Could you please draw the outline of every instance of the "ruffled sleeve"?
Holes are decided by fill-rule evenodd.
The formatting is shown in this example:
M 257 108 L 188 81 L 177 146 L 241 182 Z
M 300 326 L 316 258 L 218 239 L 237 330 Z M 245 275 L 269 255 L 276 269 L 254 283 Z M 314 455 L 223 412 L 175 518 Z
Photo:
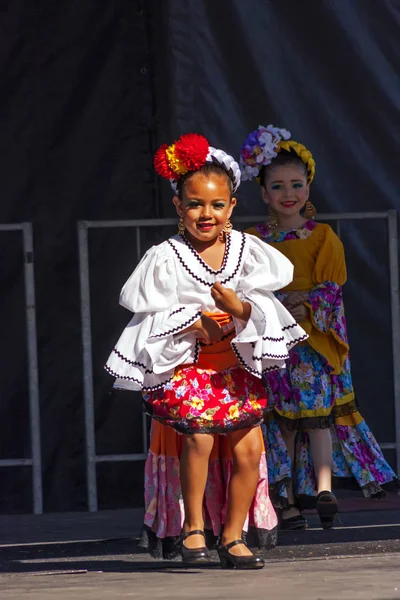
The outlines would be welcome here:
M 193 305 L 189 308 L 178 301 L 178 283 L 174 264 L 165 243 L 152 248 L 148 251 L 123 287 L 120 297 L 120 304 L 135 314 L 121 335 L 105 366 L 106 370 L 116 378 L 115 387 L 133 390 L 147 390 L 156 389 L 166 383 L 172 376 L 177 365 L 196 362 L 198 351 L 198 344 L 194 333 L 180 333 L 201 317 L 201 305 Z
M 342 242 L 328 225 L 324 225 L 324 237 L 317 256 L 313 276 L 314 285 L 309 294 L 308 300 L 305 304 L 309 308 L 312 328 L 309 339 L 309 344 L 318 352 L 324 356 L 331 367 L 333 374 L 339 374 L 349 351 L 345 316 L 342 295 L 342 286 L 345 282 L 347 277 L 344 250 Z
M 240 362 L 248 371 L 259 377 L 264 373 L 279 368 L 283 368 L 289 356 L 287 351 L 297 343 L 306 339 L 307 335 L 280 302 L 275 297 L 273 292 L 285 287 L 292 281 L 293 273 L 293 266 L 288 259 L 275 249 L 253 236 L 248 234 L 249 252 L 243 267 L 237 293 L 242 301 L 248 301 L 252 307 L 250 320 L 246 323 L 238 319 L 234 319 L 237 334 L 232 344 Z

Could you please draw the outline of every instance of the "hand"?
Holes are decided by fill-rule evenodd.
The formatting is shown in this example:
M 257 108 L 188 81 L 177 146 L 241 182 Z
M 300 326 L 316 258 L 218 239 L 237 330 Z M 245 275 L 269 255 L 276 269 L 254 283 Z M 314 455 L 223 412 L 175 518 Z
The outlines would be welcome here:
M 309 293 L 307 291 L 301 292 L 303 291 L 296 291 L 294 292 L 288 292 L 288 296 L 287 297 L 283 302 L 284 306 L 289 310 L 297 306 L 302 304 L 309 299 L 308 298 Z
M 251 311 L 251 305 L 247 302 L 241 302 L 237 295 L 232 289 L 223 287 L 219 282 L 216 282 L 211 289 L 211 294 L 218 309 L 235 317 L 246 321 L 249 319 Z
M 298 323 L 304 322 L 307 319 L 308 313 L 307 307 L 303 304 L 300 304 L 290 309 L 288 309 L 290 313 L 293 317 Z

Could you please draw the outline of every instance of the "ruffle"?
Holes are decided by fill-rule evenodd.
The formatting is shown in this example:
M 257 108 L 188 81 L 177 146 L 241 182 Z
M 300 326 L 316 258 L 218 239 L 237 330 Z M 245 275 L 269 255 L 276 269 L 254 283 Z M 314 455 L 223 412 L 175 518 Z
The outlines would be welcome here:
M 138 545 L 149 551 L 154 558 L 172 559 L 178 555 L 179 549 L 177 545 L 184 518 L 184 511 L 181 496 L 179 473 L 179 457 L 173 456 L 157 455 L 150 451 L 145 466 L 145 514 L 143 531 Z M 214 548 L 221 534 L 226 515 L 229 483 L 232 469 L 232 460 L 221 457 L 210 460 L 208 478 L 205 492 L 204 503 L 205 528 L 208 548 Z M 244 529 L 244 535 L 251 547 L 272 548 L 277 544 L 277 518 L 268 494 L 268 475 L 265 454 L 261 456 L 259 481 L 256 492 Z
M 134 316 L 123 332 L 106 363 L 105 368 L 116 379 L 114 387 L 123 390 L 154 390 L 162 388 L 173 377 L 176 366 L 189 363 L 193 364 L 197 363 L 199 352 L 199 343 L 194 334 L 189 333 L 179 336 L 179 332 L 183 331 L 200 318 L 201 314 L 200 310 L 177 306 L 170 310 L 151 314 L 138 314 Z
M 271 294 L 267 295 L 253 291 L 246 294 L 245 298 L 252 306 L 251 316 L 248 322 L 244 323 L 238 319 L 234 319 L 237 334 L 232 342 L 232 346 L 242 366 L 251 373 L 260 378 L 267 372 L 285 367 L 286 361 L 289 357 L 289 350 L 297 344 L 306 340 L 308 336 L 279 301 Z

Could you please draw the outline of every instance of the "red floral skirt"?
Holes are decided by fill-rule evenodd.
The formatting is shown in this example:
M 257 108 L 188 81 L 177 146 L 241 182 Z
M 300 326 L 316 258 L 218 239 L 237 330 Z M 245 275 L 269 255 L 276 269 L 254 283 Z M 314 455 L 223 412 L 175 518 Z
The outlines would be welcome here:
M 240 366 L 237 365 L 220 372 L 216 372 L 210 369 L 201 369 L 195 366 L 178 368 L 171 381 L 159 390 L 148 393 L 143 393 L 143 398 L 152 417 L 161 422 L 172 427 L 179 432 L 187 434 L 200 433 L 226 433 L 235 430 L 259 425 L 262 421 L 267 402 L 266 393 L 261 381 L 250 374 Z

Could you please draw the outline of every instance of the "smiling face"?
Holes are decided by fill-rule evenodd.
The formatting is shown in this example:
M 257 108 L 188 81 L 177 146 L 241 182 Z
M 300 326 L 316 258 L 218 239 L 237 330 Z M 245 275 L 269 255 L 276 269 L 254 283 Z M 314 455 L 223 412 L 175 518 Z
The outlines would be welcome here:
M 231 215 L 237 199 L 231 197 L 231 187 L 227 175 L 223 173 L 204 173 L 200 171 L 192 175 L 184 182 L 181 197 L 175 196 L 173 200 L 178 214 L 182 219 L 188 235 L 200 242 L 207 244 L 217 239 Z
M 265 203 L 270 205 L 277 215 L 281 215 L 286 217 L 293 216 L 300 213 L 309 197 L 309 185 L 304 171 L 301 167 L 294 164 L 287 164 L 268 168 L 265 175 L 264 184 L 262 188 L 262 196 Z

